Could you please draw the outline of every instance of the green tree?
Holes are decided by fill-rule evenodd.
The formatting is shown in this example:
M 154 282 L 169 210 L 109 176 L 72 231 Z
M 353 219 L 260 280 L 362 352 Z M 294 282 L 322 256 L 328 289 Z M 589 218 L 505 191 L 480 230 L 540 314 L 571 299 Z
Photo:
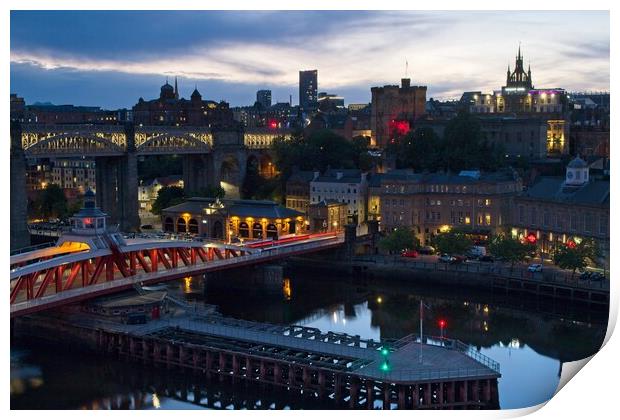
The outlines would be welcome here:
M 390 253 L 390 254 L 400 252 L 407 249 L 413 249 L 419 247 L 419 241 L 411 229 L 405 228 L 397 228 L 379 241 L 379 248 Z
M 154 214 L 159 215 L 161 214 L 162 210 L 168 207 L 182 203 L 186 198 L 183 188 L 176 186 L 167 186 L 160 189 L 158 193 L 157 197 L 152 206 L 151 212 Z
M 437 171 L 440 167 L 443 148 L 442 141 L 432 128 L 423 127 L 410 132 L 405 136 L 395 139 L 395 142 L 388 145 L 386 152 L 396 157 L 396 163 L 398 168 L 411 168 L 418 173 L 427 170 L 431 172 Z
M 355 168 L 360 162 L 360 145 L 352 142 L 328 129 L 322 129 L 307 136 L 300 132 L 294 133 L 290 139 L 279 138 L 275 139 L 271 146 L 276 158 L 275 164 L 283 175 L 283 183 L 290 176 L 293 167 L 296 166 L 303 170 L 310 170 L 317 169 L 323 172 L 328 166 L 342 168 Z
M 207 187 L 195 192 L 188 192 L 185 194 L 186 196 L 214 198 L 218 198 L 222 199 L 225 195 L 225 189 L 220 186 L 207 186 Z
M 143 159 L 138 161 L 138 172 L 140 180 L 151 180 L 155 178 L 179 174 L 183 172 L 182 161 L 181 156 L 175 155 L 158 155 L 156 156 L 147 156 Z
M 450 231 L 446 232 L 443 232 L 437 235 L 434 239 L 434 246 L 440 253 L 453 254 L 463 254 L 470 249 L 473 244 L 472 240 L 467 237 L 464 233 L 456 231 Z
M 58 218 L 62 219 L 68 217 L 68 203 L 63 190 L 58 184 L 49 184 L 40 194 L 39 198 L 33 202 L 33 209 L 32 213 L 34 217 L 46 219 L 51 218 Z
M 582 270 L 589 265 L 595 265 L 597 260 L 601 256 L 596 242 L 591 239 L 583 239 L 578 245 L 573 242 L 560 245 L 554 254 L 554 261 L 560 268 L 572 270 L 571 279 L 574 275 L 576 270 Z
M 491 255 L 511 263 L 511 271 L 514 267 L 514 264 L 525 260 L 527 256 L 531 254 L 535 249 L 535 245 L 524 243 L 517 239 L 504 234 L 494 236 L 491 239 L 487 248 Z

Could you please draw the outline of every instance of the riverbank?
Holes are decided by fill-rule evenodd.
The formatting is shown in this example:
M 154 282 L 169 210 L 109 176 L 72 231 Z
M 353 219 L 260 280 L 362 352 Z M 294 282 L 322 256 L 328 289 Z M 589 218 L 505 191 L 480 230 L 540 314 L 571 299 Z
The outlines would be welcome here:
M 313 256 L 296 257 L 289 258 L 288 263 L 297 268 L 308 270 L 328 270 L 331 274 L 371 278 L 392 278 L 425 285 L 457 287 L 504 294 L 521 293 L 533 296 L 571 301 L 601 307 L 609 307 L 609 282 L 584 281 L 554 274 L 532 273 L 525 270 L 489 264 L 449 264 L 419 261 L 398 257 L 372 256 L 359 256 L 349 259 L 338 260 Z

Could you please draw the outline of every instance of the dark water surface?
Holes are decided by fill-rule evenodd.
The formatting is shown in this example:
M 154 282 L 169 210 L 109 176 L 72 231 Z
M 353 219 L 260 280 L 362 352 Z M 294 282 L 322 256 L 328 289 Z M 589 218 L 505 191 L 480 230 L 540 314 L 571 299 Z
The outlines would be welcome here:
M 445 335 L 475 346 L 479 351 L 500 363 L 502 376 L 499 381 L 500 408 L 517 408 L 535 405 L 547 400 L 555 393 L 563 363 L 588 357 L 599 349 L 606 331 L 607 314 L 566 303 L 530 301 L 518 296 L 505 297 L 425 286 L 413 286 L 401 281 L 332 277 L 324 273 L 310 273 L 306 270 L 288 270 L 284 289 L 270 292 L 254 289 L 230 290 L 225 278 L 216 283 L 198 278 L 169 283 L 169 289 L 189 300 L 204 301 L 218 306 L 224 316 L 283 324 L 310 325 L 325 331 L 345 332 L 365 338 L 398 338 L 419 331 L 419 303 L 421 298 L 427 307 L 424 314 L 424 334 L 440 335 L 439 319 L 446 321 Z M 116 360 L 112 358 L 84 352 L 71 346 L 57 347 L 40 341 L 13 339 L 11 346 L 11 409 L 51 409 L 106 408 L 151 409 L 241 408 L 258 409 L 338 408 L 332 402 L 270 390 L 251 384 L 193 378 L 189 375 Z

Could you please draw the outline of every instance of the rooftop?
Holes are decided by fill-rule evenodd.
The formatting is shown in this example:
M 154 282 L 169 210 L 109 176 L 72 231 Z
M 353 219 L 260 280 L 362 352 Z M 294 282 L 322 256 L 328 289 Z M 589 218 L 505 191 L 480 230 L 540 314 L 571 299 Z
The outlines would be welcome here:
M 301 216 L 304 214 L 297 211 L 280 205 L 272 201 L 266 200 L 240 200 L 224 199 L 219 201 L 222 206 L 222 210 L 228 212 L 231 216 L 246 217 L 269 218 L 273 219 L 292 218 Z M 213 198 L 192 197 L 183 203 L 163 209 L 163 213 L 177 213 L 204 214 L 204 209 L 215 205 L 217 200 Z
M 533 198 L 546 201 L 550 201 L 563 203 L 589 205 L 605 205 L 609 206 L 610 198 L 610 184 L 608 180 L 592 180 L 582 186 L 565 186 L 565 177 L 539 177 L 529 189 L 523 192 L 522 197 Z

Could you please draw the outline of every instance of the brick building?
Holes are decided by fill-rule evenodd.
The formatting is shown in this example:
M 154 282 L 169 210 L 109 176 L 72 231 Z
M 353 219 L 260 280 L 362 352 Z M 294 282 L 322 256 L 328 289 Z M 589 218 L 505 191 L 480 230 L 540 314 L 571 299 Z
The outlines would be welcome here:
M 543 253 L 549 253 L 560 243 L 565 243 L 569 239 L 577 242 L 583 238 L 591 238 L 597 241 L 608 265 L 610 233 L 609 227 L 610 215 L 610 184 L 608 180 L 590 178 L 590 169 L 585 161 L 578 157 L 567 164 L 565 177 L 543 176 L 538 179 L 531 187 L 515 198 L 511 221 L 512 236 L 521 238 L 533 232 Z
M 492 173 L 481 173 L 477 171 L 462 171 L 458 174 L 432 173 L 416 173 L 405 170 L 394 170 L 382 175 L 381 182 L 380 202 L 381 225 L 382 230 L 390 230 L 397 227 L 411 227 L 423 244 L 429 243 L 433 236 L 439 233 L 456 227 L 484 239 L 496 232 L 509 221 L 510 207 L 515 195 L 522 190 L 521 180 L 514 171 L 507 169 Z
M 372 98 L 371 107 L 371 128 L 372 132 L 371 145 L 383 148 L 395 137 L 399 135 L 406 134 L 413 126 L 416 120 L 422 116 L 425 112 L 427 86 L 411 86 L 409 78 L 402 78 L 400 87 L 396 85 L 388 85 L 381 87 L 371 87 Z

